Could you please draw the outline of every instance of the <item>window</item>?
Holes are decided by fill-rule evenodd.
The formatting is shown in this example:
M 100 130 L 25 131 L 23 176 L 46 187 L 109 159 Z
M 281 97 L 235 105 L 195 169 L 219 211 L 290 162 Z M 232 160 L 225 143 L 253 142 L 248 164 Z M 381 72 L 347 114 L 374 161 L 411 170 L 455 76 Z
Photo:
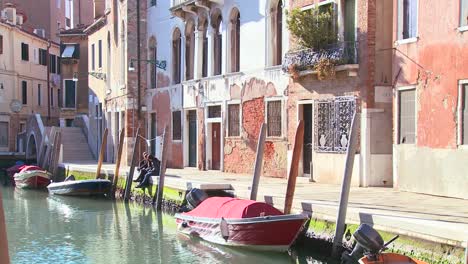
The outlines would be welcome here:
M 267 104 L 267 136 L 272 137 L 280 137 L 282 134 L 282 112 L 281 108 L 282 102 L 278 100 L 279 101 L 268 101 Z
M 61 1 L 63 0 L 56 0 L 57 8 L 60 9 L 61 7 Z
M 43 49 L 40 49 L 39 47 L 39 64 L 45 66 L 47 65 L 47 51 Z
M 231 72 L 239 72 L 240 70 L 240 14 L 238 10 L 234 9 L 231 14 L 230 25 L 230 44 L 231 48 L 229 49 L 231 54 L 230 59 L 231 64 L 230 68 Z
M 57 90 L 57 98 L 58 106 L 59 108 L 63 107 L 62 92 L 60 88 L 58 89 Z
M 54 105 L 54 91 L 51 87 L 50 92 L 50 106 L 53 107 Z
M 399 135 L 398 144 L 414 144 L 416 136 L 416 105 L 415 101 L 416 97 L 416 92 L 415 88 L 410 90 L 403 90 L 399 92 L 399 106 L 398 110 L 399 110 L 398 116 L 399 124 Z
M 219 105 L 215 106 L 209 106 L 208 109 L 208 118 L 220 118 L 221 116 L 221 106 Z
M 149 58 L 150 60 L 154 60 L 154 62 L 156 62 L 157 56 L 156 51 L 157 53 L 156 46 L 156 41 L 155 37 L 152 36 L 149 41 Z M 156 64 L 154 63 L 148 63 L 148 67 L 150 67 L 150 72 L 149 70 L 150 76 L 150 88 L 156 88 L 156 72 L 157 74 Z
M 62 58 L 66 58 L 79 59 L 80 57 L 80 45 L 78 44 L 62 44 L 60 48 L 61 48 L 61 53 L 60 53 Z
M 41 93 L 41 84 L 38 84 L 37 90 L 38 96 L 38 100 L 37 102 L 38 106 L 41 106 L 41 96 L 42 98 Z
M 102 40 L 99 40 L 98 45 L 98 54 L 99 52 L 98 57 L 99 55 L 98 60 L 98 67 L 101 68 L 102 68 Z
M 219 15 L 212 19 L 213 25 L 213 27 L 215 31 L 213 36 L 214 40 L 214 70 L 213 74 L 216 75 L 220 75 L 222 71 L 222 28 L 221 30 L 222 24 L 222 18 L 221 14 L 217 14 Z
M 468 26 L 468 0 L 461 0 L 460 5 L 460 25 L 461 27 L 466 26 Z
M 61 74 L 61 59 L 58 55 L 57 58 L 57 74 Z
M 25 105 L 27 104 L 27 95 L 28 97 L 27 90 L 27 83 L 26 81 L 22 81 L 22 104 Z
M 56 64 L 56 55 L 50 54 L 49 55 L 49 63 L 50 61 L 49 67 L 50 73 L 54 73 L 55 74 L 57 73 Z
M 25 43 L 21 43 L 21 57 L 23 61 L 29 61 L 29 45 Z
M 172 139 L 175 140 L 181 140 L 181 134 L 182 136 L 181 129 L 181 111 L 175 111 L 173 112 L 172 113 Z
M 468 84 L 463 84 L 461 87 L 461 125 L 462 123 L 461 132 L 461 144 L 466 145 L 468 145 Z
M 399 0 L 398 5 L 398 38 L 402 40 L 403 39 L 417 38 L 417 25 L 418 17 L 417 13 L 418 5 L 418 0 Z
M 353 116 L 356 111 L 356 101 L 354 97 L 348 97 L 344 96 L 342 97 L 338 97 L 322 100 L 317 100 L 314 104 L 315 109 L 314 110 L 314 149 L 316 152 L 343 153 L 347 151 L 349 137 L 352 119 Z
M 157 0 L 150 0 L 150 8 L 152 6 L 156 6 L 157 4 Z
M 7 122 L 0 122 L 0 147 L 8 147 L 9 135 L 9 123 Z
M 172 76 L 174 85 L 175 84 L 179 84 L 181 81 L 181 69 L 182 65 L 181 60 L 181 34 L 179 29 L 178 28 L 174 31 L 173 35 L 172 48 L 173 59 L 172 63 L 173 67 L 173 72 Z
M 240 109 L 240 105 L 238 104 L 231 104 L 229 105 L 228 106 L 228 136 L 232 137 L 233 136 L 240 136 L 240 115 L 239 111 Z
M 203 42 L 202 61 L 202 77 L 207 77 L 208 73 L 208 47 L 207 28 L 207 22 L 205 19 L 205 22 L 203 26 Z
M 194 23 L 191 19 L 187 24 L 186 29 L 186 50 L 185 59 L 186 71 L 185 76 L 186 80 L 192 80 L 194 77 L 194 66 L 195 44 L 195 27 Z
M 65 101 L 64 99 L 65 104 L 65 108 L 75 108 L 76 106 L 76 82 L 72 80 L 65 80 L 65 91 L 64 89 L 65 97 Z
M 94 70 L 95 70 L 95 44 L 92 44 L 91 49 L 91 69 Z
M 0 35 L 0 54 L 3 54 L 3 37 L 4 36 Z
M 282 29 L 283 17 L 282 0 L 279 0 L 276 5 L 271 8 L 270 18 L 271 22 L 270 26 L 271 28 L 270 33 L 271 31 L 271 36 L 270 40 L 272 59 L 272 66 L 281 65 L 282 61 Z

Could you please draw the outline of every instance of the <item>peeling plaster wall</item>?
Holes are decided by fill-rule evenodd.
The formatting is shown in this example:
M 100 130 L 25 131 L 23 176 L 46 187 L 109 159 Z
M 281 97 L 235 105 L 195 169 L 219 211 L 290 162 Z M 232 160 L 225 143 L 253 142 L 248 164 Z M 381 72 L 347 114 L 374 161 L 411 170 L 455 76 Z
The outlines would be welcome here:
M 457 115 L 458 99 L 458 80 L 468 80 L 468 33 L 458 31 L 459 23 L 459 1 L 443 1 L 429 0 L 419 4 L 418 13 L 418 37 L 417 42 L 395 45 L 393 69 L 396 89 L 403 87 L 416 86 L 416 144 L 408 145 L 398 144 L 396 132 L 394 136 L 394 179 L 397 183 L 397 187 L 402 190 L 454 197 L 468 198 L 465 193 L 468 187 L 466 177 L 466 150 L 461 148 L 457 145 L 458 129 Z M 394 16 L 394 24 L 393 40 L 397 42 L 397 16 Z M 398 105 L 394 104 L 395 129 L 398 123 Z M 397 1 L 393 1 L 394 14 L 397 14 Z M 394 95 L 399 96 L 396 91 Z

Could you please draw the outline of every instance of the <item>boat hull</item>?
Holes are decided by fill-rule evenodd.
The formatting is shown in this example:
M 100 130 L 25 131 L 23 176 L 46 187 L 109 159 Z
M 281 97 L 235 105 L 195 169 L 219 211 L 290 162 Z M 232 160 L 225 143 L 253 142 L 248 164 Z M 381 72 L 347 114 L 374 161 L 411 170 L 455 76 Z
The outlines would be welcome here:
M 47 187 L 50 193 L 56 195 L 79 196 L 103 195 L 109 192 L 111 187 L 111 182 L 108 180 L 97 179 L 99 180 L 84 180 L 68 181 L 56 183 L 52 183 Z
M 429 263 L 423 261 L 411 258 L 410 257 L 394 253 L 383 253 L 379 255 L 377 260 L 369 260 L 366 256 L 360 259 L 359 262 L 361 264 L 427 264 Z
M 254 250 L 267 251 L 276 251 L 283 252 L 288 250 L 299 234 L 303 229 L 308 217 L 304 215 L 285 215 L 258 217 L 239 219 L 223 219 L 201 218 L 178 214 L 175 216 L 178 226 L 178 231 L 184 234 L 192 236 L 197 236 L 207 241 L 218 244 L 229 246 L 241 247 Z
M 46 188 L 50 183 L 50 174 L 44 171 L 37 171 L 33 170 L 35 171 L 28 171 L 17 173 L 14 176 L 15 186 L 19 188 L 26 189 L 37 189 Z

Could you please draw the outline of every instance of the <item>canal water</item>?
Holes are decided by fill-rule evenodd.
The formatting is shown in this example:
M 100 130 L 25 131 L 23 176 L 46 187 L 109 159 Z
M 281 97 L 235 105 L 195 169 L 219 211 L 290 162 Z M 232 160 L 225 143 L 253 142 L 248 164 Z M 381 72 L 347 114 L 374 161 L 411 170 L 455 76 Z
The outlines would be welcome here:
M 175 221 L 172 215 L 156 212 L 153 208 L 131 203 L 127 204 L 103 199 L 64 197 L 50 195 L 46 192 L 27 190 L 21 190 L 9 187 L 1 187 L 5 212 L 10 258 L 12 263 L 72 264 L 103 263 L 107 264 L 120 263 L 206 263 L 267 263 L 271 264 L 280 263 L 325 263 L 305 254 L 300 253 L 294 258 L 285 253 L 263 253 L 234 249 L 208 243 L 203 241 L 192 239 L 177 233 Z

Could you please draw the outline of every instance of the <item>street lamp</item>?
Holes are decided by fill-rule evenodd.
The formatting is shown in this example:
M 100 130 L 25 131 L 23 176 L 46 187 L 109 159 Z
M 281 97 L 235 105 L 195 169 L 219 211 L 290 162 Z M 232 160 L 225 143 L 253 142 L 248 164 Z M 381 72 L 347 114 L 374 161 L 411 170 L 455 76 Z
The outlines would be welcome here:
M 133 58 L 130 62 L 129 68 L 127 69 L 131 72 L 134 72 L 135 70 L 133 63 Z
M 132 58 L 130 61 L 128 70 L 131 72 L 135 72 L 134 61 L 146 62 L 145 63 L 154 65 L 158 68 L 163 70 L 167 70 L 166 69 L 167 64 L 165 60 L 162 61 L 149 59 L 140 59 L 140 60 Z
M 72 81 L 77 82 L 78 80 L 78 74 L 79 73 L 75 72 L 74 71 Z

